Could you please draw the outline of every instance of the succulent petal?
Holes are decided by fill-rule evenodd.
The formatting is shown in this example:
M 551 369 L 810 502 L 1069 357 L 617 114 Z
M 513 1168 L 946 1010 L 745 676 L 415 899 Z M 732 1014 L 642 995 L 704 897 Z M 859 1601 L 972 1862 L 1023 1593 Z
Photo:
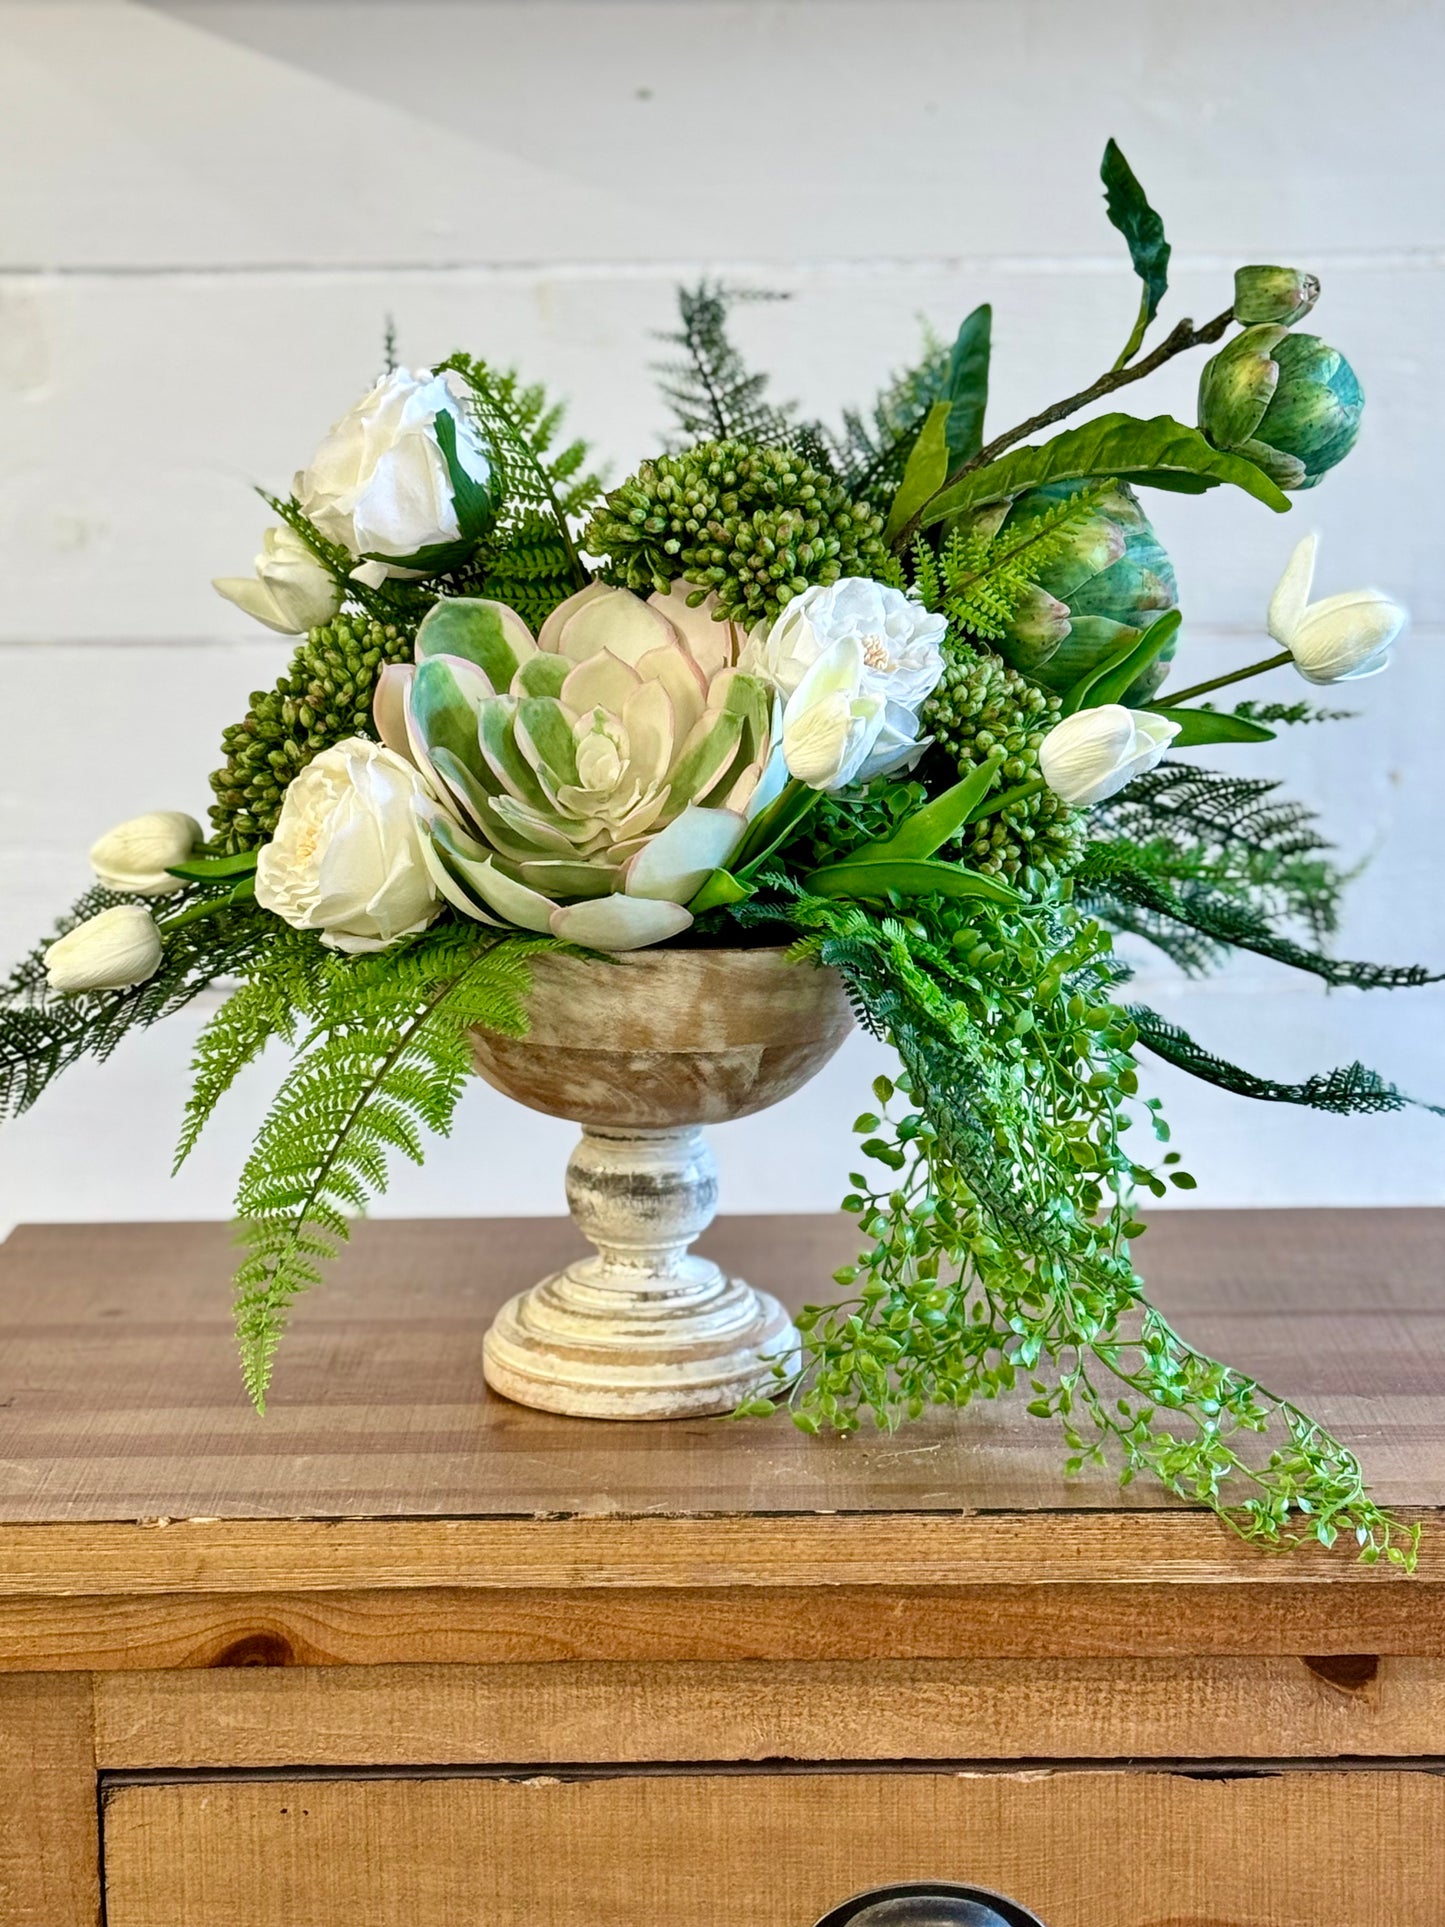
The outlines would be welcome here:
M 419 661 L 439 655 L 464 658 L 485 672 L 496 690 L 507 690 L 522 664 L 536 654 L 538 646 L 524 621 L 509 606 L 485 598 L 445 597 L 434 604 L 417 629 L 416 650 Z
M 691 805 L 639 850 L 625 868 L 625 891 L 632 896 L 685 903 L 696 893 L 713 869 L 726 866 L 747 831 L 744 816 L 730 809 Z
M 693 923 L 691 913 L 676 903 L 618 894 L 586 902 L 566 905 L 552 912 L 551 932 L 562 939 L 606 951 L 622 951 L 646 947 L 678 935 Z

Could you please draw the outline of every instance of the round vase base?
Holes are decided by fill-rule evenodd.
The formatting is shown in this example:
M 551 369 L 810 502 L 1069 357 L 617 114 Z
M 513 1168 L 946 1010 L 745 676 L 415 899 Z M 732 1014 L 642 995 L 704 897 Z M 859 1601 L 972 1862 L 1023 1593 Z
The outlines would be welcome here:
M 776 1385 L 773 1363 L 797 1369 L 800 1339 L 781 1303 L 702 1259 L 688 1256 L 668 1276 L 627 1275 L 600 1258 L 584 1259 L 505 1303 L 484 1339 L 484 1377 L 494 1391 L 518 1403 L 568 1416 L 620 1420 L 672 1419 L 727 1414 L 750 1394 Z

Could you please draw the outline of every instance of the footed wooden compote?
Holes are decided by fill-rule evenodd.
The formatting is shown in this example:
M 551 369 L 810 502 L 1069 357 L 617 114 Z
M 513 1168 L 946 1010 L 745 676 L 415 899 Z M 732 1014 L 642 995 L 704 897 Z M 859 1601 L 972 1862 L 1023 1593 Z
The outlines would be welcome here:
M 612 1419 L 676 1418 L 728 1412 L 751 1391 L 773 1382 L 770 1362 L 797 1358 L 799 1338 L 781 1304 L 688 1250 L 716 1213 L 718 1173 L 701 1126 L 748 1116 L 794 1093 L 834 1055 L 853 1021 L 841 980 L 833 971 L 787 963 L 781 949 L 645 949 L 603 962 L 546 954 L 534 961 L 529 1034 L 522 1041 L 473 1032 L 474 1065 L 486 1082 L 531 1108 L 577 1121 L 584 1133 L 568 1164 L 566 1189 L 571 1215 L 596 1252 L 507 1302 L 485 1338 L 484 1373 L 492 1389 L 522 1403 L 565 1414 Z

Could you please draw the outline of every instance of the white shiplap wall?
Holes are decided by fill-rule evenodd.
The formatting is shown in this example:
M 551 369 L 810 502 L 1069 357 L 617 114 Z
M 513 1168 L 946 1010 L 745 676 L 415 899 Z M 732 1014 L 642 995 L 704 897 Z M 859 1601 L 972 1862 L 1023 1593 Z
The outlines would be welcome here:
M 1318 328 L 1352 354 L 1371 398 L 1365 435 L 1348 464 L 1283 522 L 1244 500 L 1151 498 L 1183 583 L 1191 680 L 1255 647 L 1266 593 L 1301 527 L 1324 531 L 1323 590 L 1375 579 L 1412 603 L 1417 623 L 1392 674 L 1357 691 L 1358 724 L 1297 734 L 1256 758 L 1317 804 L 1361 874 L 1342 941 L 1364 955 L 1445 960 L 1438 843 L 1445 790 L 1437 744 L 1445 690 L 1434 465 L 1443 423 L 1437 352 L 1445 303 L 1441 120 L 1433 107 L 1445 56 L 1445 8 L 1402 0 L 1274 0 L 1263 35 L 1257 3 L 1045 0 L 497 0 L 0 0 L 0 644 L 9 728 L 0 777 L 0 949 L 18 953 L 85 879 L 83 848 L 114 819 L 146 807 L 203 807 L 218 734 L 288 651 L 210 594 L 208 578 L 245 569 L 264 521 L 249 484 L 281 485 L 374 371 L 387 314 L 414 362 L 468 344 L 553 382 L 619 474 L 655 443 L 663 423 L 646 368 L 678 278 L 706 271 L 792 295 L 743 312 L 738 331 L 786 392 L 821 412 L 862 397 L 916 345 L 920 316 L 946 331 L 979 298 L 996 303 L 995 422 L 1012 420 L 1089 378 L 1114 355 L 1133 313 L 1134 289 L 1092 178 L 1105 136 L 1117 134 L 1166 217 L 1176 252 L 1168 317 L 1217 311 L 1238 259 L 1298 261 L 1324 277 Z M 183 1178 L 165 1176 L 194 1026 L 180 1018 L 100 1071 L 82 1069 L 0 1139 L 0 1219 L 218 1215 L 275 1069 L 248 1080 Z M 1243 1104 L 1161 1077 L 1203 1203 L 1445 1199 L 1442 1125 L 1424 1115 L 1347 1123 Z M 1199 987 L 1153 972 L 1146 990 L 1218 1047 L 1265 1071 L 1291 1076 L 1360 1054 L 1423 1095 L 1445 1097 L 1442 998 L 1329 996 L 1261 962 Z M 788 1107 L 717 1134 L 733 1208 L 823 1208 L 834 1199 L 872 1057 L 861 1041 Z M 424 1176 L 405 1175 L 388 1208 L 437 1213 L 557 1209 L 568 1131 L 478 1089 Z M 1190 416 L 1195 368 L 1179 366 L 1139 399 Z

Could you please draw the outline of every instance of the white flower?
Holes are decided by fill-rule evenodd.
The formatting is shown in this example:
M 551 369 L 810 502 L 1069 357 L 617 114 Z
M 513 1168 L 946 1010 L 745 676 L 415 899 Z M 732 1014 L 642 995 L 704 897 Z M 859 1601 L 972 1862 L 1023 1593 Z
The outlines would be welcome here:
M 282 525 L 265 531 L 262 552 L 256 557 L 253 577 L 212 579 L 217 592 L 266 626 L 282 634 L 299 634 L 330 620 L 340 608 L 343 593 L 329 572 L 290 526 Z
M 322 534 L 359 557 L 369 554 L 407 558 L 433 545 L 455 542 L 462 534 L 449 470 L 434 428 L 439 414 L 448 413 L 454 422 L 458 466 L 483 488 L 491 479 L 491 466 L 473 427 L 444 377 L 396 368 L 334 425 L 307 469 L 296 475 L 295 490 L 302 509 Z M 382 574 L 406 574 L 405 568 L 383 565 Z
M 1039 767 L 1046 783 L 1065 803 L 1085 808 L 1115 795 L 1134 778 L 1161 762 L 1181 725 L 1151 712 L 1134 710 L 1116 703 L 1078 711 L 1057 724 L 1043 739 L 1039 749 Z
M 163 896 L 184 888 L 182 880 L 168 874 L 169 867 L 185 862 L 202 837 L 201 827 L 195 819 L 182 812 L 160 810 L 126 820 L 101 837 L 90 849 L 89 860 L 99 882 L 115 890 L 147 896 Z
M 867 578 L 845 577 L 830 585 L 812 587 L 791 599 L 765 636 L 754 634 L 741 653 L 741 668 L 767 677 L 785 698 L 783 744 L 788 770 L 799 780 L 819 789 L 835 790 L 902 767 L 921 752 L 927 741 L 918 737 L 918 711 L 941 677 L 945 617 L 931 614 L 900 591 Z
M 441 905 L 422 853 L 418 807 L 432 804 L 430 788 L 419 772 L 395 752 L 360 738 L 350 738 L 319 754 L 294 777 L 287 788 L 275 836 L 259 853 L 255 899 L 296 928 L 321 930 L 324 944 L 348 952 L 372 951 L 427 927 Z
M 1357 679 L 1380 672 L 1386 665 L 1391 647 L 1409 619 L 1406 609 L 1378 590 L 1367 589 L 1346 592 L 1309 603 L 1318 539 L 1312 532 L 1297 545 L 1271 598 L 1267 619 L 1270 636 L 1293 655 L 1296 666 L 1304 677 L 1317 685 Z
M 154 975 L 162 958 L 162 941 L 158 927 L 149 912 L 140 906 L 122 905 L 108 909 L 84 921 L 49 946 L 44 957 L 50 989 L 63 993 L 123 989 L 142 983 Z

